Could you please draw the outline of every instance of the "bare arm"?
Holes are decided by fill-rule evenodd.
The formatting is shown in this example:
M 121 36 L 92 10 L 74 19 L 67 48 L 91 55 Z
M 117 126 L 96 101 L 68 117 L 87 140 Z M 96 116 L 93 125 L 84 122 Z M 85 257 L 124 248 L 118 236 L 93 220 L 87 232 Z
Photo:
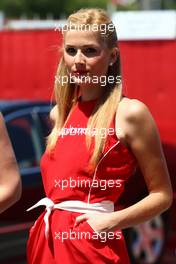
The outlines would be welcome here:
M 124 121 L 123 125 L 126 136 L 126 140 L 132 151 L 136 157 L 147 186 L 149 193 L 150 194 L 137 203 L 125 209 L 113 213 L 113 224 L 120 229 L 129 227 L 140 223 L 148 220 L 161 213 L 170 207 L 172 202 L 172 190 L 168 171 L 165 159 L 161 145 L 159 134 L 155 123 L 148 109 L 144 104 L 137 100 L 131 100 L 128 103 L 128 107 L 129 108 L 125 107 L 126 113 L 124 117 Z M 137 189 L 137 182 L 136 187 Z
M 4 211 L 12 205 L 17 201 L 18 201 L 21 195 L 21 183 L 20 176 L 17 164 L 15 157 L 10 140 L 8 136 L 7 132 L 2 115 L 0 113 L 0 167 L 0 213 Z

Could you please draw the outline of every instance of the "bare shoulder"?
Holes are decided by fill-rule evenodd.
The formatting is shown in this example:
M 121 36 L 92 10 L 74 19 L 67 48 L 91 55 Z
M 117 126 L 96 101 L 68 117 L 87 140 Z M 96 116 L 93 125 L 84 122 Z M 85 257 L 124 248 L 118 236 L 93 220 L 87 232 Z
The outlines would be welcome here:
M 133 99 L 127 98 L 126 97 L 122 99 L 119 106 L 119 110 L 125 119 L 125 120 L 132 121 L 139 121 L 144 119 L 148 117 L 147 116 L 151 118 L 152 116 L 147 106 L 142 102 L 136 99 Z
M 121 100 L 117 114 L 116 125 L 117 129 L 119 126 L 122 131 L 123 131 L 122 136 L 123 134 L 123 139 L 126 143 L 126 145 L 130 145 L 132 141 L 136 138 L 145 137 L 156 137 L 158 134 L 157 126 L 156 125 L 153 117 L 150 111 L 146 105 L 142 102 L 136 99 L 131 99 L 126 97 Z

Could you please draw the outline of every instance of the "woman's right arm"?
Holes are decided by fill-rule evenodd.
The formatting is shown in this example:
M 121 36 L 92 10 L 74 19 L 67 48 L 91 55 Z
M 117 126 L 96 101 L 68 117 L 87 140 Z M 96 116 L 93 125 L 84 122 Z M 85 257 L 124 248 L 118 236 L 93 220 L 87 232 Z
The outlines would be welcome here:
M 9 138 L 2 114 L 0 112 L 0 213 L 4 211 L 20 199 L 21 195 L 22 187 L 21 180 L 18 167 L 13 149 Z

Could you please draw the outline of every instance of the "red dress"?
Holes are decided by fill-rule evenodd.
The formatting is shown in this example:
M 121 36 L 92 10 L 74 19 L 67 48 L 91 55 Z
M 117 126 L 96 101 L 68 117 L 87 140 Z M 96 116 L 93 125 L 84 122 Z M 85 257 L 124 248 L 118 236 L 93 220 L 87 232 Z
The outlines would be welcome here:
M 136 160 L 133 154 L 118 139 L 116 134 L 108 135 L 105 148 L 103 152 L 101 161 L 97 167 L 96 174 L 91 174 L 87 168 L 88 162 L 91 155 L 90 150 L 87 150 L 85 140 L 85 134 L 78 133 L 75 135 L 72 129 L 72 134 L 63 135 L 59 135 L 53 154 L 50 156 L 45 152 L 41 160 L 41 170 L 44 188 L 47 197 L 51 199 L 54 203 L 58 203 L 69 200 L 79 200 L 84 202 L 97 203 L 105 200 L 109 200 L 115 203 L 118 199 L 123 191 L 124 183 L 134 171 L 136 167 Z M 45 236 L 45 232 L 44 211 L 39 217 L 30 231 L 27 246 L 27 258 L 29 264 L 88 264 L 92 263 L 105 264 L 130 264 L 122 232 L 120 237 L 114 236 L 114 238 L 108 239 L 104 242 L 99 238 L 95 239 L 88 237 L 72 239 L 67 237 L 70 230 L 87 232 L 94 234 L 92 227 L 85 221 L 74 227 L 75 219 L 81 213 L 57 209 L 53 209 L 49 219 L 49 235 L 47 240 Z M 74 127 L 79 128 L 86 128 L 88 120 L 93 110 L 96 100 L 84 101 L 79 100 L 75 106 L 66 123 L 65 127 L 68 128 Z M 96 184 L 90 188 L 90 184 L 79 184 L 87 179 L 89 183 L 93 180 L 93 175 L 95 175 Z M 115 115 L 110 127 L 114 129 L 115 119 Z M 65 234 L 65 238 L 61 240 L 61 233 Z M 111 181 L 110 185 L 103 183 Z

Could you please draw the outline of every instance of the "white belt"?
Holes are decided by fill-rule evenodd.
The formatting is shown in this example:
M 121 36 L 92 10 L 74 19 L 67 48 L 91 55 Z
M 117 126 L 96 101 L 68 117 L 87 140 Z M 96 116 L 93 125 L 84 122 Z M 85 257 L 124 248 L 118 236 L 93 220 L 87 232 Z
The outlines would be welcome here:
M 44 216 L 45 228 L 45 237 L 48 238 L 49 230 L 49 218 L 51 213 L 53 209 L 58 209 L 76 212 L 83 213 L 95 212 L 98 213 L 113 212 L 114 210 L 114 204 L 112 201 L 106 200 L 99 203 L 95 203 L 91 204 L 77 200 L 71 200 L 65 201 L 55 204 L 54 203 L 52 200 L 46 197 L 46 198 L 41 199 L 41 200 L 31 207 L 26 210 L 29 211 L 41 205 L 46 206 L 46 212 Z

